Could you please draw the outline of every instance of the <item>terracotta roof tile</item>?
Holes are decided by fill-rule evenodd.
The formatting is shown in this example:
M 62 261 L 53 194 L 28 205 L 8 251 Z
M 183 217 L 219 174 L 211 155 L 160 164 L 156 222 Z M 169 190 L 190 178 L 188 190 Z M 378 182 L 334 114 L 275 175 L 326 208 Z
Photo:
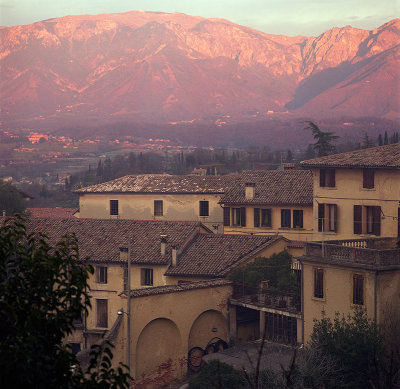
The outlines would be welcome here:
M 61 208 L 57 207 L 55 208 L 27 208 L 26 211 L 27 214 L 34 218 L 70 218 L 74 217 L 74 214 L 79 210 L 76 208 Z
M 55 245 L 67 233 L 77 235 L 81 259 L 89 257 L 92 262 L 126 262 L 120 259 L 119 247 L 127 247 L 129 239 L 133 238 L 131 255 L 132 263 L 141 264 L 168 264 L 171 259 L 171 246 L 181 246 L 194 234 L 202 228 L 200 222 L 176 222 L 156 221 L 114 220 L 82 219 L 75 218 L 65 219 L 37 219 L 31 218 L 27 223 L 28 232 L 45 233 L 49 238 L 49 245 Z M 161 257 L 161 235 L 167 235 L 166 253 Z
M 313 188 L 312 173 L 307 170 L 267 170 L 263 171 L 246 171 L 242 173 L 235 183 L 222 197 L 220 203 L 225 204 L 244 204 L 267 205 L 312 205 L 313 197 Z M 245 197 L 245 183 L 251 183 L 255 184 L 255 197 L 250 199 Z
M 279 240 L 284 238 L 277 236 L 260 236 L 212 234 L 198 234 L 187 248 L 178 256 L 177 265 L 169 268 L 165 275 L 205 276 L 212 277 L 223 276 L 234 266 L 238 265 L 249 258 L 257 255 L 259 251 Z
M 217 279 L 213 280 L 209 280 L 183 283 L 176 285 L 170 285 L 154 287 L 144 288 L 131 290 L 131 297 L 143 297 L 153 295 L 165 294 L 170 293 L 184 292 L 190 290 L 206 288 L 223 286 L 232 285 L 231 281 L 224 279 Z
M 235 176 L 183 176 L 163 174 L 146 174 L 144 175 L 129 175 L 107 182 L 79 189 L 74 192 L 79 193 L 224 193 L 227 187 L 231 185 L 235 180 Z
M 301 165 L 307 167 L 340 167 L 361 168 L 365 167 L 374 168 L 381 168 L 400 169 L 400 143 L 393 144 L 358 150 L 337 154 L 306 160 L 301 162 Z

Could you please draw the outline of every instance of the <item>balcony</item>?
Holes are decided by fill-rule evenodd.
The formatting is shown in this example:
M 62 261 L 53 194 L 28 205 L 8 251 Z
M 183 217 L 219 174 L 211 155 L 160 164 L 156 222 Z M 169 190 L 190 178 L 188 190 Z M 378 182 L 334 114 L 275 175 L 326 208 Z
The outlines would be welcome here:
M 233 294 L 230 303 L 234 305 L 239 305 L 251 307 L 255 309 L 271 312 L 275 311 L 281 313 L 286 312 L 289 316 L 300 314 L 301 310 L 301 306 L 300 297 L 292 293 L 288 293 L 278 292 L 261 287 L 259 288 L 253 288 L 246 286 L 244 288 L 242 284 L 234 284 L 233 289 Z
M 316 260 L 328 263 L 336 263 L 351 264 L 360 266 L 375 267 L 388 267 L 400 265 L 400 249 L 398 246 L 398 239 L 394 238 L 378 238 L 376 239 L 363 239 L 343 240 L 324 242 L 311 242 L 305 244 L 305 253 L 303 258 L 309 260 Z

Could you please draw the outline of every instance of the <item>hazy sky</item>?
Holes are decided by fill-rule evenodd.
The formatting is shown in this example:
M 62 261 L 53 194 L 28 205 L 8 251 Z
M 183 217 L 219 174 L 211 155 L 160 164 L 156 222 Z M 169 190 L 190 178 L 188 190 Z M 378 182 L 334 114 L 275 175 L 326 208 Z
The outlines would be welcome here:
M 114 13 L 135 10 L 143 10 L 169 12 L 180 12 L 191 15 L 224 18 L 236 23 L 254 28 L 269 33 L 291 35 L 302 35 L 315 36 L 332 27 L 341 27 L 346 25 L 366 29 L 373 29 L 396 17 L 400 17 L 400 0 L 0 0 L 0 24 L 4 26 L 27 24 L 51 18 L 68 15 Z

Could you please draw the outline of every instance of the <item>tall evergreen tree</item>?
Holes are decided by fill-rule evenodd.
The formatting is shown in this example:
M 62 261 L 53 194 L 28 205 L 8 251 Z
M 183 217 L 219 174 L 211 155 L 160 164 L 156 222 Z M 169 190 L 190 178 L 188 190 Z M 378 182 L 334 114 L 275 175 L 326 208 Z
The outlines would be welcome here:
M 378 136 L 378 145 L 381 146 L 383 145 L 383 141 L 382 136 L 380 133 Z
M 385 145 L 389 144 L 387 131 L 385 131 L 384 138 L 384 145 Z
M 311 130 L 313 136 L 316 141 L 312 146 L 316 152 L 318 157 L 327 155 L 332 154 L 336 151 L 336 147 L 333 144 L 334 141 L 340 137 L 335 135 L 331 132 L 325 132 L 321 131 L 317 125 L 311 121 L 307 121 L 304 129 Z

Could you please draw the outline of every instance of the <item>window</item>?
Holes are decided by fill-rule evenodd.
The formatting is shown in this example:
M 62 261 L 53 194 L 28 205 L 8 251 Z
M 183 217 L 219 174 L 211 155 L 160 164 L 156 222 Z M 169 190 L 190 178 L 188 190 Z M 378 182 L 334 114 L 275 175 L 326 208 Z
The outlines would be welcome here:
M 264 227 L 270 227 L 272 226 L 271 209 L 262 209 L 261 212 L 261 226 Z
M 320 169 L 320 187 L 335 187 L 335 170 L 333 169 Z
M 246 210 L 243 206 L 242 208 L 232 208 L 232 226 L 246 226 Z
M 209 202 L 207 201 L 201 201 L 199 202 L 200 208 L 200 216 L 209 216 Z
M 271 227 L 272 225 L 271 213 L 271 209 L 266 209 L 254 208 L 254 227 L 265 227 Z
M 353 230 L 354 234 L 362 234 L 362 206 L 360 205 L 354 205 L 353 210 Z
M 110 215 L 119 215 L 119 207 L 118 200 L 110 200 Z
M 338 214 L 337 205 L 335 204 L 318 204 L 318 231 L 323 232 L 331 231 L 332 232 L 337 232 L 338 227 L 337 224 L 338 217 L 337 212 Z
M 303 228 L 303 210 L 293 210 L 293 227 L 296 228 Z
M 153 269 L 146 268 L 142 268 L 141 271 L 141 285 L 146 286 L 152 286 L 153 284 Z
M 230 207 L 224 207 L 223 210 L 223 214 L 224 226 L 230 226 Z
M 123 290 L 126 291 L 127 291 L 128 277 L 128 268 L 126 264 L 123 268 Z
M 363 287 L 364 289 L 364 277 L 361 275 L 357 274 L 353 275 L 353 304 L 362 305 L 364 304 L 364 300 L 363 298 L 364 292 Z
M 107 267 L 105 266 L 98 266 L 96 269 L 96 280 L 98 283 L 102 283 L 107 284 Z
M 381 227 L 380 228 L 381 220 L 381 207 L 377 206 L 368 206 L 364 207 L 360 205 L 354 205 L 353 210 L 353 230 L 354 234 L 373 234 L 379 236 Z
M 291 210 L 289 209 L 282 209 L 281 212 L 281 227 L 284 228 L 291 228 Z
M 163 200 L 154 200 L 154 216 L 163 216 Z
M 79 352 L 81 351 L 81 344 L 76 342 L 70 342 L 71 350 L 72 354 L 75 355 Z
M 368 189 L 373 189 L 374 187 L 374 170 L 372 169 L 363 169 L 363 188 Z
M 381 208 L 378 206 L 367 206 L 366 209 L 366 233 L 369 234 L 373 234 L 379 236 L 380 234 L 380 230 Z
M 324 289 L 323 291 L 324 285 L 324 272 L 322 268 L 314 268 L 314 297 L 319 298 L 323 298 L 324 296 Z
M 108 300 L 104 299 L 96 299 L 97 322 L 97 327 L 107 328 L 108 326 Z

